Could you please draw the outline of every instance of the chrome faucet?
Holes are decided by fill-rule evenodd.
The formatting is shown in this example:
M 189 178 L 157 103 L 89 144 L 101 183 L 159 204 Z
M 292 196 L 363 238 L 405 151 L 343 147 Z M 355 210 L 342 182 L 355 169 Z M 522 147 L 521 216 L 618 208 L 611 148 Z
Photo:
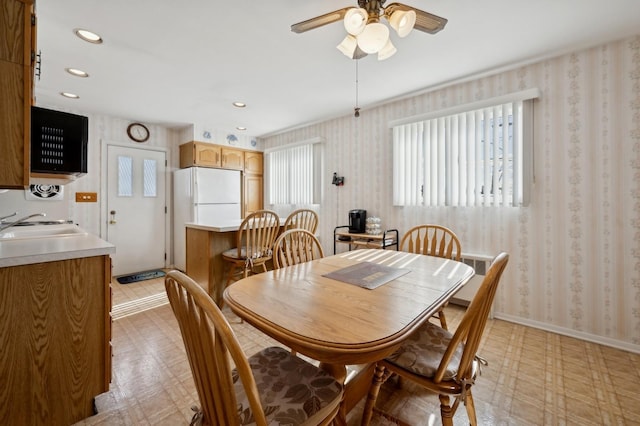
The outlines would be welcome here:
M 6 216 L 0 217 L 0 224 L 4 223 L 5 218 L 6 219 L 17 215 L 17 212 L 12 213 L 14 214 L 10 214 Z
M 3 223 L 2 220 L 13 216 L 17 214 L 15 212 L 14 214 L 4 217 L 0 219 L 0 231 L 2 231 L 14 226 L 15 226 L 28 220 L 34 217 L 45 217 L 47 213 L 37 213 L 18 219 L 15 221 L 7 223 Z

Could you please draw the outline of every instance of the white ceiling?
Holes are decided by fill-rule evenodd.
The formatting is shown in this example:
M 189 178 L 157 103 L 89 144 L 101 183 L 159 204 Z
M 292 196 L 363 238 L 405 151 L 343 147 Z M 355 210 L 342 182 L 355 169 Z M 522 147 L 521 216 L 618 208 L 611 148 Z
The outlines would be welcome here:
M 42 51 L 42 77 L 36 84 L 37 103 L 61 109 L 103 114 L 172 127 L 193 124 L 207 125 L 223 131 L 235 131 L 236 126 L 245 126 L 247 136 L 262 136 L 296 126 L 352 113 L 355 102 L 355 61 L 344 57 L 335 47 L 345 35 L 342 23 L 338 22 L 300 34 L 291 33 L 290 25 L 340 8 L 357 5 L 355 0 L 134 0 L 37 0 L 38 49 Z M 392 30 L 392 40 L 399 51 L 386 61 L 378 61 L 374 54 L 359 60 L 358 97 L 364 115 L 368 106 L 468 76 L 517 63 L 544 58 L 640 33 L 640 0 L 406 0 L 406 4 L 449 19 L 448 25 L 435 36 L 417 30 L 401 40 Z M 80 41 L 73 33 L 73 28 L 84 28 L 99 33 L 105 41 L 101 46 Z M 79 68 L 89 73 L 90 78 L 73 77 L 64 71 L 65 67 Z M 58 95 L 63 91 L 77 93 L 81 99 L 71 101 Z M 233 108 L 232 101 L 243 101 L 249 105 L 243 109 Z

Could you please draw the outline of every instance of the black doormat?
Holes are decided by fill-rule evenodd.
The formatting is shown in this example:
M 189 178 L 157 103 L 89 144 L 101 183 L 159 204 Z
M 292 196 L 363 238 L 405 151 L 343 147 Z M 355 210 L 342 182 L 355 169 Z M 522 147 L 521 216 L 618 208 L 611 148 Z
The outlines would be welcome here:
M 133 274 L 120 276 L 115 279 L 121 284 L 128 284 L 137 282 L 165 276 L 167 274 L 161 270 L 152 270 L 150 271 L 141 272 Z

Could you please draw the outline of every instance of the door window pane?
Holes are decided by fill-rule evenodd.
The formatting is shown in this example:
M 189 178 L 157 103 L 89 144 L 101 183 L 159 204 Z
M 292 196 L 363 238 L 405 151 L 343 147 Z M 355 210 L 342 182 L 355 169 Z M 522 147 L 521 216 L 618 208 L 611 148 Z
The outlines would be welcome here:
M 118 156 L 118 196 L 123 197 L 132 197 L 132 168 L 133 162 L 131 157 L 123 156 Z
M 144 197 L 157 197 L 157 172 L 156 174 L 157 167 L 156 160 L 148 159 L 144 159 L 143 166 L 144 167 L 143 174 L 144 187 L 143 191 Z

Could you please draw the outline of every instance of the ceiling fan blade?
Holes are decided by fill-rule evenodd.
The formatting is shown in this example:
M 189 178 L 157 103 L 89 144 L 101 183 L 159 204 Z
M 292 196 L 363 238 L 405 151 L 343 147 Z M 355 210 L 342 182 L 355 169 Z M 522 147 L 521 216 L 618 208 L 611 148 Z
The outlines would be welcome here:
M 416 21 L 414 27 L 416 29 L 427 33 L 434 34 L 443 29 L 448 21 L 447 19 L 438 16 L 415 8 L 410 6 L 399 3 L 392 3 L 385 8 L 385 16 L 390 17 L 394 10 L 408 11 L 413 10 L 416 14 Z
M 352 8 L 348 7 L 322 15 L 292 25 L 290 30 L 296 33 L 300 33 L 326 25 L 343 19 L 347 11 Z

